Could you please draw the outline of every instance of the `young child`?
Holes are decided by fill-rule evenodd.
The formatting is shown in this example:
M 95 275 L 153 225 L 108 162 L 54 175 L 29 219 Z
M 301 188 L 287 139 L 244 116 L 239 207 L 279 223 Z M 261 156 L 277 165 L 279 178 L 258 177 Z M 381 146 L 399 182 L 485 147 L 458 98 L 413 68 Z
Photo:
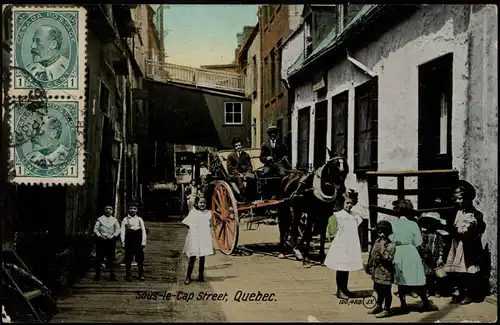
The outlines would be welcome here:
M 446 221 L 440 217 L 439 213 L 435 212 L 428 212 L 422 214 L 418 221 L 422 234 L 422 244 L 419 248 L 426 276 L 426 284 L 427 294 L 430 296 L 440 297 L 440 293 L 438 290 L 439 279 L 434 272 L 436 268 L 444 265 L 443 254 L 444 256 L 444 244 L 443 235 L 446 233 L 441 228 L 446 226 Z
M 96 251 L 96 269 L 95 280 L 99 282 L 101 273 L 101 265 L 106 257 L 110 270 L 110 275 L 109 280 L 113 281 L 117 281 L 114 268 L 115 258 L 116 239 L 120 234 L 120 226 L 118 220 L 113 215 L 113 208 L 110 206 L 104 206 L 104 215 L 98 218 L 94 227 L 94 232 L 97 236 Z
M 121 236 L 122 246 L 125 250 L 125 254 L 124 258 L 126 267 L 126 281 L 132 281 L 131 272 L 131 264 L 134 258 L 134 256 L 138 266 L 138 276 L 141 281 L 145 281 L 143 264 L 144 260 L 144 254 L 143 250 L 146 245 L 147 235 L 143 219 L 137 215 L 138 208 L 136 204 L 130 204 L 128 210 L 128 215 L 123 219 L 121 227 Z
M 334 213 L 335 219 L 331 221 L 330 229 L 335 228 L 331 225 L 335 223 L 338 230 L 329 230 L 329 232 L 336 232 L 323 264 L 330 269 L 336 271 L 336 280 L 337 290 L 336 294 L 339 299 L 347 299 L 355 296 L 349 291 L 348 286 L 349 272 L 363 269 L 362 255 L 360 241 L 358 233 L 358 228 L 362 221 L 362 216 L 351 210 L 358 202 L 358 194 L 355 190 L 350 190 L 344 194 L 344 203 L 343 210 Z
M 377 304 L 376 308 L 370 311 L 369 314 L 375 314 L 377 319 L 390 316 L 392 300 L 391 289 L 394 278 L 394 271 L 393 260 L 395 253 L 395 245 L 390 241 L 389 237 L 392 233 L 392 228 L 390 222 L 384 220 L 377 223 L 377 229 L 378 237 L 374 244 L 369 257 L 366 269 L 366 272 L 371 275 L 374 283 L 374 289 L 377 294 Z
M 188 235 L 187 235 L 184 249 L 184 253 L 188 256 L 189 260 L 185 284 L 191 283 L 191 276 L 196 258 L 199 257 L 199 272 L 198 281 L 204 282 L 204 272 L 205 256 L 215 254 L 212 246 L 211 225 L 211 212 L 206 209 L 206 201 L 204 197 L 197 197 L 195 203 L 195 207 L 191 210 L 186 218 L 181 222 L 189 227 Z

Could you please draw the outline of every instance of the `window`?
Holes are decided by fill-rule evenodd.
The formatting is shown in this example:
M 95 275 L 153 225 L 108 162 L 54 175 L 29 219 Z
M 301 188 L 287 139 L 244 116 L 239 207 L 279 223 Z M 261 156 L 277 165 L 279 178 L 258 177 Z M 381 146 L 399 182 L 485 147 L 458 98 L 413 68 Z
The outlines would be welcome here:
M 122 125 L 123 119 L 123 112 L 124 114 L 123 108 L 121 95 L 118 88 L 119 87 L 115 88 L 115 101 L 116 111 L 115 120 L 121 125 Z
M 225 119 L 225 124 L 230 125 L 238 125 L 243 123 L 242 120 L 242 103 L 240 102 L 226 102 L 225 105 L 224 109 Z
M 310 114 L 310 107 L 305 107 L 307 108 L 300 109 L 298 115 L 298 131 L 297 166 L 298 169 L 307 170 L 309 167 L 309 146 Z
M 283 118 L 281 118 L 277 120 L 276 126 L 278 129 L 278 138 L 280 142 L 283 142 Z
M 258 89 L 258 70 L 256 56 L 253 56 L 252 61 L 253 79 L 253 85 L 252 92 L 254 93 L 255 97 L 257 97 Z
M 269 80 L 269 60 L 267 57 L 264 59 L 263 78 L 263 88 L 264 102 L 268 101 L 269 97 L 269 86 L 268 88 Z
M 327 102 L 326 100 L 316 104 L 315 109 L 315 127 L 314 134 L 315 132 L 314 143 L 314 167 L 317 168 L 324 164 L 326 160 L 326 152 L 327 142 L 326 144 L 327 136 Z
M 283 86 L 281 80 L 282 59 L 282 39 L 280 39 L 277 44 L 277 71 L 276 86 L 277 94 L 280 94 L 283 90 Z
M 453 54 L 450 53 L 422 65 L 418 67 L 419 89 L 419 169 L 452 169 L 451 144 L 452 140 L 451 135 L 452 89 L 452 78 Z
M 378 155 L 377 148 L 378 126 L 378 78 L 376 77 L 371 80 L 355 88 L 355 121 L 354 144 L 354 172 L 361 172 L 377 169 L 377 163 Z
M 348 90 L 342 93 L 333 97 L 332 98 L 332 134 L 331 149 L 332 153 L 337 154 L 341 154 L 343 153 L 346 158 L 347 156 L 347 151 L 348 117 Z
M 270 77 L 270 99 L 274 98 L 276 94 L 276 61 L 275 52 L 273 48 L 270 53 L 270 73 L 269 71 Z
M 330 33 L 334 28 L 338 33 L 338 12 L 336 7 L 332 6 L 325 6 L 324 8 L 318 9 L 312 13 L 312 49 L 314 50 Z
M 105 84 L 101 81 L 100 87 L 100 91 L 99 104 L 101 112 L 108 114 L 109 112 L 109 96 L 110 94 L 108 89 Z
M 346 28 L 347 26 L 361 9 L 364 5 L 365 4 L 344 4 L 342 9 L 343 11 L 343 28 Z

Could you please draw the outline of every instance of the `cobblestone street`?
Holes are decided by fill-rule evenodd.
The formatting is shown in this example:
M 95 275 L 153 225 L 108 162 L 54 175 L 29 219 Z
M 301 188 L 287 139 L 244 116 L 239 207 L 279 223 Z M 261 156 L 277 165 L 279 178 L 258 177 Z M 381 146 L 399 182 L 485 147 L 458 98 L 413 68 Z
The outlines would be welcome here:
M 304 322 L 315 318 L 321 322 L 376 321 L 362 304 L 339 304 L 339 300 L 332 294 L 335 289 L 334 272 L 318 265 L 305 270 L 300 262 L 290 259 L 279 260 L 276 252 L 265 252 L 278 238 L 278 226 L 262 225 L 256 230 L 247 231 L 242 223 L 240 230 L 240 255 L 226 256 L 219 253 L 206 259 L 206 283 L 193 282 L 188 287 L 183 284 L 186 260 L 182 253 L 186 229 L 177 222 L 165 223 L 149 223 L 150 236 L 146 250 L 146 281 L 123 282 L 123 267 L 119 268 L 120 283 L 102 280 L 98 283 L 91 280 L 93 274 L 92 270 L 73 290 L 73 294 L 59 303 L 61 313 L 54 318 L 53 322 L 190 322 L 242 322 L 246 321 L 265 322 Z M 448 304 L 449 298 L 434 299 L 434 303 L 441 309 L 437 312 L 429 313 L 412 312 L 408 315 L 395 316 L 383 320 L 391 322 L 454 322 L 467 320 L 471 321 L 492 322 L 496 321 L 497 309 L 495 302 L 486 302 L 464 306 Z M 172 299 L 168 301 L 159 297 L 155 299 L 136 299 L 138 291 L 168 292 L 175 294 L 179 291 L 194 293 L 194 299 L 190 301 Z M 362 271 L 351 273 L 349 284 L 353 292 L 365 292 L 373 287 L 370 278 Z M 260 302 L 243 301 L 247 295 L 242 296 L 239 302 L 234 299 L 241 295 L 237 292 L 250 293 L 274 294 L 274 301 Z M 228 294 L 222 301 L 196 300 L 200 292 Z M 410 307 L 418 307 L 418 302 L 410 297 Z M 398 302 L 396 298 L 393 304 L 397 312 Z M 253 248 L 253 254 L 248 251 Z

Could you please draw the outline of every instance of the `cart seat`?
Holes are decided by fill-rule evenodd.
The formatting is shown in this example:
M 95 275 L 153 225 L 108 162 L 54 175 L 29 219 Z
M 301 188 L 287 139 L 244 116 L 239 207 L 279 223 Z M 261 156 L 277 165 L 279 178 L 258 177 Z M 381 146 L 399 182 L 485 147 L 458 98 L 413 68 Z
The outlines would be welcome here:
M 247 149 L 243 149 L 243 151 L 247 152 L 250 156 L 253 170 L 255 171 L 257 179 L 259 177 L 258 174 L 261 169 L 263 165 L 260 159 L 260 148 L 249 148 Z M 227 162 L 227 158 L 230 153 L 234 151 L 233 148 L 229 150 L 221 150 L 216 153 L 220 161 L 224 171 L 225 175 L 228 176 Z M 234 182 L 228 180 L 234 192 L 240 194 L 238 188 Z M 245 184 L 246 186 L 246 181 Z

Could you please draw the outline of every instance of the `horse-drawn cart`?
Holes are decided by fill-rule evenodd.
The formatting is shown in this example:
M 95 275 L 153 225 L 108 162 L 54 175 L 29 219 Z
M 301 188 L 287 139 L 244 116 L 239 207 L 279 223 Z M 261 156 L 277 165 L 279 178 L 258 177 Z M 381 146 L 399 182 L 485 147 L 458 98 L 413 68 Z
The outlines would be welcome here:
M 260 152 L 260 148 L 244 149 L 250 155 L 253 169 L 256 176 L 256 185 L 257 196 L 262 199 L 246 204 L 242 204 L 238 203 L 239 190 L 235 183 L 230 181 L 227 166 L 227 157 L 234 150 L 225 150 L 216 152 L 212 157 L 211 162 L 211 168 L 213 177 L 212 188 L 212 199 L 211 204 L 213 236 L 221 252 L 228 255 L 233 253 L 238 243 L 240 220 L 247 219 L 247 228 L 252 231 L 252 224 L 269 217 L 275 213 L 270 208 L 279 204 L 285 200 L 281 199 L 272 199 L 269 197 L 262 197 L 264 194 L 263 187 L 267 185 L 271 182 L 281 182 L 281 177 L 262 177 L 262 169 L 263 165 L 259 159 Z M 257 210 L 262 211 L 262 215 L 256 215 Z

